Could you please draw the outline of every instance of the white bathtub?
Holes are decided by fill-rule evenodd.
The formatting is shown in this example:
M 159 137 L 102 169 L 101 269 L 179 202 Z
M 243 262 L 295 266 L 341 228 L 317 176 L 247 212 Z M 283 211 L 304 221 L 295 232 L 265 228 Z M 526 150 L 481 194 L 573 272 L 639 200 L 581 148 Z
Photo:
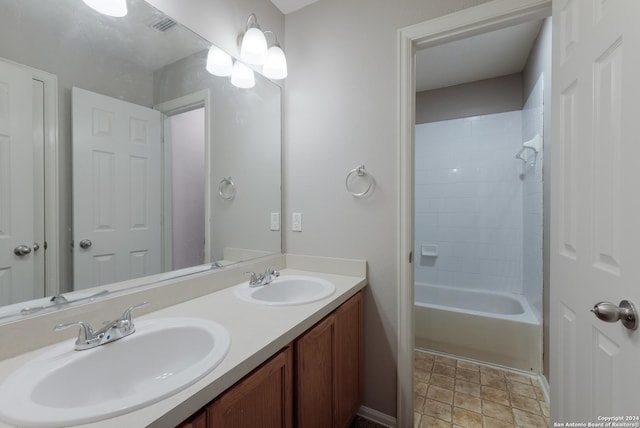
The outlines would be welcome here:
M 523 296 L 488 292 L 416 283 L 414 313 L 416 346 L 423 349 L 434 350 L 486 362 L 538 373 L 542 371 L 542 329 L 539 321 Z

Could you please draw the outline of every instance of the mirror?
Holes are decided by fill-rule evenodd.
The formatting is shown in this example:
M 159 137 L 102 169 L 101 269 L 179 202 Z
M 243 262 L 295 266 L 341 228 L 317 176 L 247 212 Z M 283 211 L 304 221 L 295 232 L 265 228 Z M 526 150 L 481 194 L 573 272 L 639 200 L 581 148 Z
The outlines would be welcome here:
M 62 295 L 70 300 L 92 297 L 113 283 L 138 278 L 133 284 L 199 271 L 281 252 L 280 215 L 281 205 L 281 88 L 257 73 L 255 88 L 239 90 L 226 78 L 213 76 L 205 70 L 207 52 L 211 44 L 142 0 L 128 0 L 128 16 L 121 18 L 107 17 L 91 9 L 81 0 L 4 0 L 0 9 L 0 260 L 0 320 L 28 307 L 34 311 L 52 304 L 50 296 Z M 25 155 L 9 147 L 21 138 L 34 142 L 35 149 Z M 115 146 L 129 146 L 123 154 Z M 139 148 L 150 148 L 150 155 Z M 113 147 L 105 143 L 111 137 Z

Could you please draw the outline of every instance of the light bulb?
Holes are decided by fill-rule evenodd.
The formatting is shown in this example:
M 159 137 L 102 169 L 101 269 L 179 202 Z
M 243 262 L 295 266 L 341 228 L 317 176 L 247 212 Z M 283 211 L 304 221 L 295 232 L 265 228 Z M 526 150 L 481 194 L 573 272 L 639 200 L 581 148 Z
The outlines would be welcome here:
M 217 76 L 224 77 L 232 75 L 232 68 L 233 68 L 231 56 L 217 47 L 212 45 L 209 49 L 207 57 L 206 70 L 210 73 Z
M 122 17 L 126 16 L 128 12 L 126 0 L 83 0 L 84 3 L 93 9 L 100 13 L 108 16 L 117 17 Z
M 267 55 L 267 43 L 263 32 L 259 28 L 253 27 L 246 31 L 242 39 L 240 54 L 241 59 L 247 64 L 256 65 L 262 65 L 266 61 Z
M 282 79 L 286 78 L 288 74 L 287 69 L 287 63 L 285 55 L 281 48 L 278 46 L 272 46 L 268 51 L 268 55 L 265 63 L 263 67 L 263 73 L 267 78 L 274 79 Z
M 253 70 L 246 65 L 238 61 L 236 61 L 233 66 L 233 70 L 231 76 L 231 83 L 235 86 L 239 88 L 243 88 L 247 89 L 255 86 L 255 78 Z

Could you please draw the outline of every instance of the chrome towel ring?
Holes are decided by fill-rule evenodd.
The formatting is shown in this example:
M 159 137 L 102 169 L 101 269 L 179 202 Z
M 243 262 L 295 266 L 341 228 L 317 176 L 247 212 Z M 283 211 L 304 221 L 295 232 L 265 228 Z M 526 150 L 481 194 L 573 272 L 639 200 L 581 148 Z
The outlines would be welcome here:
M 348 192 L 355 197 L 362 198 L 366 196 L 374 188 L 374 180 L 370 173 L 367 172 L 364 165 L 358 167 L 351 170 L 347 175 L 345 181 L 345 186 Z
M 236 194 L 236 188 L 234 183 L 232 180 L 231 176 L 227 176 L 229 177 L 224 177 L 221 181 L 219 185 L 219 194 L 221 198 L 225 200 L 230 201 L 234 199 Z

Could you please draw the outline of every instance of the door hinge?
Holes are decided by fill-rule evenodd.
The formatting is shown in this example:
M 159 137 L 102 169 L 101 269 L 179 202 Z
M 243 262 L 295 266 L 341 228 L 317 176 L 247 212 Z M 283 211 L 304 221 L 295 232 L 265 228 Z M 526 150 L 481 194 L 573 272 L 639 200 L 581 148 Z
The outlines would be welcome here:
M 410 251 L 409 256 L 409 263 L 411 264 L 413 260 L 413 251 Z
M 43 249 L 46 250 L 47 250 L 48 245 L 46 239 L 43 244 Z

